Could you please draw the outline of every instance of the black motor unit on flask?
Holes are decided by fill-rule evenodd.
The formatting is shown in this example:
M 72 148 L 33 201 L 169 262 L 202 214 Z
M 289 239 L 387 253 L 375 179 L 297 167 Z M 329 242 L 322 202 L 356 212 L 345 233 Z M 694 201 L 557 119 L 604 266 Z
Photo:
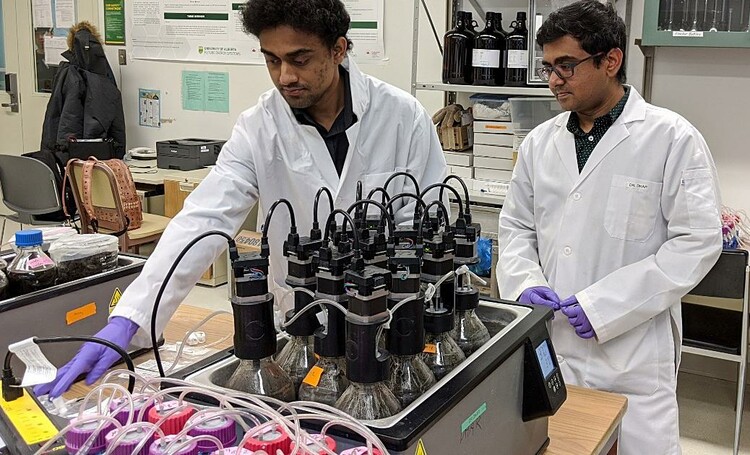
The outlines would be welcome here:
M 445 178 L 444 183 L 454 180 L 458 181 L 464 192 L 464 205 L 465 211 L 450 228 L 454 236 L 456 248 L 454 262 L 456 272 L 455 281 L 453 279 L 455 304 L 455 320 L 451 335 L 467 357 L 488 341 L 491 337 L 485 325 L 480 321 L 475 312 L 479 303 L 479 292 L 471 283 L 471 278 L 482 280 L 468 269 L 480 262 L 477 249 L 478 242 L 481 235 L 481 224 L 473 223 L 470 211 L 470 202 L 468 189 L 464 181 L 459 177 L 452 175 Z
M 318 359 L 299 387 L 299 399 L 317 402 L 333 406 L 350 384 L 346 377 L 345 348 L 346 344 L 345 323 L 345 314 L 330 303 L 324 303 L 327 310 L 326 322 L 315 332 L 314 351 Z M 316 299 L 322 299 L 338 303 L 345 309 L 348 305 L 345 290 L 345 271 L 350 267 L 353 258 L 352 243 L 346 239 L 339 241 L 337 245 L 329 245 L 327 232 L 318 256 L 317 284 Z
M 371 420 L 389 417 L 399 412 L 401 408 L 399 402 L 387 385 L 391 363 L 390 355 L 385 351 L 380 349 L 378 337 L 390 316 L 387 306 L 388 291 L 386 287 L 390 274 L 387 270 L 371 266 L 365 267 L 361 259 L 355 256 L 353 268 L 345 272 L 349 306 L 346 321 L 346 355 L 347 377 L 351 383 L 336 403 L 337 408 L 358 419 Z
M 272 359 L 277 350 L 277 336 L 274 324 L 274 314 L 273 310 L 274 296 L 268 292 L 268 242 L 265 236 L 262 240 L 261 251 L 242 255 L 232 263 L 233 283 L 233 294 L 231 300 L 234 317 L 234 355 L 241 360 L 236 369 L 224 386 L 228 388 L 254 394 L 266 395 L 280 400 L 291 401 L 296 397 L 292 380 L 286 372 Z
M 424 312 L 424 295 L 421 291 L 421 266 L 423 251 L 422 236 L 418 234 L 414 247 L 410 249 L 401 249 L 396 246 L 396 239 L 388 245 L 388 265 L 390 272 L 390 295 L 388 299 L 388 306 L 392 314 L 386 339 L 386 347 L 392 358 L 389 381 L 389 387 L 404 408 L 428 390 L 436 381 L 435 376 L 420 355 L 425 347 Z
M 424 251 L 422 265 L 421 280 L 427 288 L 424 315 L 426 336 L 425 347 L 421 356 L 433 373 L 438 381 L 465 360 L 465 355 L 450 335 L 454 324 L 454 262 L 455 242 L 453 232 L 449 229 L 439 231 L 440 221 L 448 222 L 446 210 L 439 211 L 439 215 L 434 222 L 429 221 L 429 210 L 425 210 L 423 225 L 430 224 L 430 229 L 424 229 Z M 422 193 L 421 198 L 430 190 L 438 188 L 447 190 L 453 193 L 459 205 L 458 217 L 462 218 L 464 214 L 462 201 L 455 189 L 443 183 L 428 186 Z M 428 207 L 436 203 L 431 201 Z M 441 194 L 439 200 L 443 200 Z
M 305 377 L 316 362 L 314 354 L 314 333 L 321 325 L 312 311 L 298 314 L 314 300 L 314 293 L 316 289 L 316 276 L 317 252 L 322 244 L 322 238 L 300 237 L 295 233 L 290 233 L 287 240 L 284 244 L 284 255 L 287 259 L 288 267 L 288 274 L 284 282 L 294 290 L 294 309 L 286 313 L 284 330 L 291 338 L 284 347 L 277 357 L 277 362 L 291 377 L 297 390 Z M 295 290 L 293 288 L 299 288 L 309 291 Z

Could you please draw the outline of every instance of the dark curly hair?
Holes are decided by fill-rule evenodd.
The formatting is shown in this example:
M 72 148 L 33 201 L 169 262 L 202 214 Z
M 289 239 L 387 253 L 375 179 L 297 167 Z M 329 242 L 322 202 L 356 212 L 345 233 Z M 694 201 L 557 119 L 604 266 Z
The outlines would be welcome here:
M 243 27 L 246 32 L 259 37 L 260 33 L 267 29 L 282 26 L 290 26 L 296 30 L 310 33 L 319 37 L 331 49 L 340 37 L 347 38 L 347 49 L 351 49 L 352 43 L 346 36 L 350 25 L 350 17 L 341 0 L 248 0 L 243 7 L 242 14 Z
M 627 36 L 625 23 L 619 16 L 611 4 L 604 4 L 597 0 L 582 0 L 561 8 L 550 14 L 537 33 L 536 42 L 541 47 L 568 35 L 579 41 L 582 49 L 592 55 L 602 52 L 606 53 L 615 48 L 619 48 L 623 54 L 622 64 L 617 74 L 618 80 L 622 83 L 626 82 L 625 61 L 625 56 L 627 44 Z M 597 68 L 604 56 L 593 58 Z

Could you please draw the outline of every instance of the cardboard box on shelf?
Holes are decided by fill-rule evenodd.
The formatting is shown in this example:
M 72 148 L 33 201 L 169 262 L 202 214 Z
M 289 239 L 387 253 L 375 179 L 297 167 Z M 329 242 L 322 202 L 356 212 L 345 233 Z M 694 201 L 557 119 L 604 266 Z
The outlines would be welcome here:
M 481 156 L 495 158 L 512 159 L 513 155 L 514 149 L 510 147 L 503 147 L 499 146 L 487 145 L 476 144 L 473 148 L 473 155 L 477 157 Z
M 239 253 L 247 253 L 256 251 L 260 251 L 261 242 L 261 238 L 262 234 L 258 232 L 247 230 L 242 230 L 235 236 L 235 240 Z
M 470 148 L 473 144 L 473 129 L 471 124 L 462 126 L 446 128 L 436 127 L 438 136 L 443 149 L 449 151 L 462 151 Z

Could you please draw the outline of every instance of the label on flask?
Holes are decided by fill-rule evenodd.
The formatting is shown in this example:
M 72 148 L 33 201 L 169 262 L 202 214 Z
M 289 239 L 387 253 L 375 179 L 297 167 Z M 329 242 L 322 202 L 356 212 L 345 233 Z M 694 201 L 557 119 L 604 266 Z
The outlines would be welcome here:
M 48 265 L 52 265 L 55 263 L 51 259 L 45 256 L 40 256 L 35 258 L 31 259 L 27 262 L 28 266 L 32 269 L 43 267 Z
M 424 348 L 423 352 L 430 354 L 436 354 L 437 351 L 436 346 L 435 344 L 426 344 Z
M 303 382 L 313 387 L 317 387 L 321 379 L 324 369 L 316 365 L 312 367 L 304 379 Z
M 472 56 L 472 67 L 493 68 L 499 68 L 501 59 L 502 52 L 500 50 L 474 49 Z
M 525 69 L 528 68 L 528 50 L 507 50 L 507 68 Z

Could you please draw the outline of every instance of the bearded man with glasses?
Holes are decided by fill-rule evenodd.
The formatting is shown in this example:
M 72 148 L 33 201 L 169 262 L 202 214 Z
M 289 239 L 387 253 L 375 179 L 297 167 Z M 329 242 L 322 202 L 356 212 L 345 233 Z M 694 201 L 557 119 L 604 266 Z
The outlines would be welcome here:
M 612 6 L 593 0 L 582 0 L 553 12 L 537 32 L 536 40 L 543 50 L 543 66 L 537 71 L 566 112 L 532 130 L 521 145 L 509 190 L 500 216 L 499 237 L 498 283 L 501 297 L 529 304 L 544 305 L 559 313 L 552 322 L 552 338 L 566 383 L 621 393 L 628 397 L 618 454 L 680 454 L 676 381 L 681 345 L 681 300 L 707 273 L 719 257 L 722 247 L 719 188 L 715 166 L 706 142 L 696 128 L 678 114 L 646 103 L 634 88 L 625 84 L 626 27 Z

